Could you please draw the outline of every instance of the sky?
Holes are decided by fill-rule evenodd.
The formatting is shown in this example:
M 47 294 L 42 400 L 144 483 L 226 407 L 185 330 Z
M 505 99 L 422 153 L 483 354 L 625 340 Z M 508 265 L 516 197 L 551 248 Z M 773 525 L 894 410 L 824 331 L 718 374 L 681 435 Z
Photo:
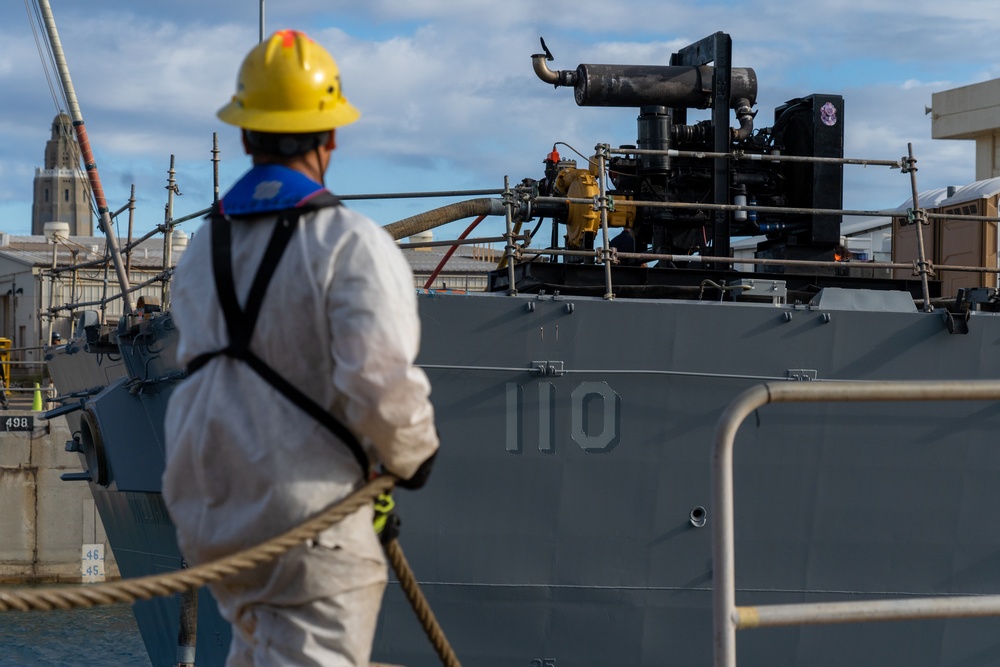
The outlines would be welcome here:
M 366 0 L 271 0 L 265 4 L 266 32 L 287 28 L 301 29 L 330 51 L 339 64 L 345 94 L 362 113 L 360 121 L 341 129 L 326 185 L 339 194 L 503 188 L 504 179 L 542 178 L 543 159 L 557 140 L 589 155 L 597 143 L 635 144 L 636 110 L 576 107 L 571 89 L 547 86 L 533 74 L 530 60 L 543 36 L 554 57 L 552 69 L 574 69 L 580 63 L 667 64 L 673 51 L 720 30 L 733 36 L 733 66 L 754 68 L 758 79 L 758 128 L 772 119 L 775 105 L 815 92 L 844 96 L 845 157 L 899 159 L 913 142 L 921 191 L 974 181 L 974 142 L 931 140 L 931 116 L 924 114 L 933 93 L 1000 77 L 996 35 L 1000 33 L 1000 16 L 991 0 L 963 0 L 959 2 L 880 0 L 762 0 L 678 2 L 671 0 Z M 124 206 L 134 183 L 137 193 L 136 231 L 142 233 L 163 222 L 167 172 L 173 154 L 181 196 L 175 202 L 175 218 L 199 210 L 212 203 L 212 136 L 217 132 L 221 151 L 220 178 L 224 192 L 248 166 L 237 131 L 214 116 L 233 93 L 238 66 L 259 38 L 259 0 L 174 0 L 168 3 L 115 0 L 50 0 L 110 208 Z M 32 182 L 57 112 L 29 20 L 34 2 L 4 0 L 0 5 L 0 232 L 30 234 Z M 845 207 L 870 210 L 896 207 L 910 197 L 908 178 L 886 168 L 845 167 Z M 454 200 L 429 199 L 414 201 L 350 202 L 382 225 Z M 480 231 L 499 234 L 503 220 L 491 219 Z M 467 222 L 437 232 L 438 237 L 458 234 Z M 184 226 L 196 232 L 199 221 Z

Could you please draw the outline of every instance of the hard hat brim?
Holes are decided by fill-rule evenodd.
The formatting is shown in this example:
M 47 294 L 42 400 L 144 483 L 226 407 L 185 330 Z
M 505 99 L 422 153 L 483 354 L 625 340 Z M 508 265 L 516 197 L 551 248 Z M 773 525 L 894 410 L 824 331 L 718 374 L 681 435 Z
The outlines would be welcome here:
M 354 122 L 360 118 L 360 111 L 343 98 L 334 108 L 328 111 L 279 111 L 255 109 L 246 109 L 237 101 L 232 101 L 218 110 L 217 117 L 224 122 L 245 129 L 253 131 L 277 133 L 303 133 L 328 131 Z

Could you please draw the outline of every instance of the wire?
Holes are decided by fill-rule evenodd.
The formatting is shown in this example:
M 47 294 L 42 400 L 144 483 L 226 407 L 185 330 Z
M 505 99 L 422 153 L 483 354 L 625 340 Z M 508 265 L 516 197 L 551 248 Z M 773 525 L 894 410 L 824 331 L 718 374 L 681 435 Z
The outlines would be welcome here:
M 61 111 L 59 103 L 57 100 L 57 93 L 53 83 L 50 70 L 51 62 L 51 57 L 46 61 L 45 52 L 41 43 L 38 26 L 41 26 L 42 22 L 41 18 L 38 14 L 38 8 L 36 4 L 34 15 L 30 6 L 28 0 L 24 0 L 25 9 L 28 14 L 29 22 L 40 58 L 43 69 L 54 105 L 57 110 Z M 46 39 L 46 47 L 48 43 Z
M 53 82 L 54 74 L 58 69 L 48 36 L 47 32 L 41 29 L 44 24 L 40 8 L 37 2 L 32 2 L 29 8 L 29 0 L 24 0 L 25 5 L 36 46 L 57 115 L 61 115 L 70 106 L 61 85 L 57 87 Z M 84 183 L 89 194 L 88 203 L 91 213 L 97 217 L 97 206 L 88 176 L 81 167 L 81 157 L 73 129 L 60 126 L 60 131 L 66 131 L 67 145 L 72 153 L 71 168 L 76 178 Z

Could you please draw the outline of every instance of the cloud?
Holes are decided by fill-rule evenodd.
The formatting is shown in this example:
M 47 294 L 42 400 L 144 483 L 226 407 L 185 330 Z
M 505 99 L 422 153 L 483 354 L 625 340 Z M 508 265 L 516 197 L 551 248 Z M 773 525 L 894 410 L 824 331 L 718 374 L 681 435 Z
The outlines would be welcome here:
M 987 64 L 966 45 L 991 42 L 1000 22 L 990 4 L 976 0 L 943 6 L 930 0 L 913 0 L 903 13 L 895 0 L 772 3 L 758 0 L 682 3 L 641 0 L 528 1 L 371 0 L 303 0 L 267 5 L 268 27 L 301 27 L 332 51 L 341 67 L 346 95 L 364 112 L 360 122 L 340 132 L 330 183 L 343 192 L 499 187 L 507 174 L 513 181 L 541 175 L 543 156 L 560 140 L 589 155 L 597 142 L 635 143 L 635 109 L 577 108 L 571 91 L 545 85 L 532 73 L 530 59 L 543 35 L 556 58 L 552 68 L 573 69 L 580 63 L 664 64 L 678 48 L 722 29 L 733 36 L 733 65 L 754 68 L 759 78 L 758 127 L 770 123 L 774 106 L 813 91 L 845 95 L 847 150 L 853 156 L 900 157 L 911 140 L 922 162 L 918 177 L 928 187 L 972 179 L 972 143 L 930 141 L 930 120 L 922 115 L 932 92 L 998 76 L 1000 66 Z M 211 133 L 220 136 L 223 188 L 246 166 L 236 130 L 215 120 L 215 110 L 232 95 L 238 63 L 257 39 L 257 4 L 238 0 L 175 0 L 171 4 L 95 1 L 57 6 L 56 17 L 97 157 L 112 199 L 128 198 L 127 184 L 138 184 L 141 224 L 148 228 L 161 221 L 168 156 L 174 154 L 185 197 L 179 205 L 195 211 L 211 198 Z M 0 5 L 0 85 L 5 103 L 0 119 L 0 202 L 6 215 L 17 201 L 30 214 L 31 174 L 41 161 L 54 108 L 21 3 Z M 898 174 L 848 170 L 849 200 L 868 198 L 893 206 L 907 196 Z M 412 204 L 379 204 L 380 216 L 403 215 Z M 0 229 L 15 231 L 27 222 L 2 219 Z

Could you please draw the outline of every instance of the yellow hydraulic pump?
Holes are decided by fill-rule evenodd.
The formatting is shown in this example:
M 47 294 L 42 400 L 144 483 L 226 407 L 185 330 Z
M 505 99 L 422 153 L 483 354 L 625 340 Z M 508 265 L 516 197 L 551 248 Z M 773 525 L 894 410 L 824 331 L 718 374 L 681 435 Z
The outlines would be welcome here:
M 599 194 L 596 170 L 596 160 L 591 159 L 589 169 L 581 169 L 570 167 L 560 170 L 554 182 L 554 191 L 557 196 L 564 196 L 574 199 L 595 199 Z M 573 249 L 579 249 L 584 247 L 585 234 L 595 235 L 601 230 L 600 211 L 595 209 L 592 204 L 570 203 L 568 206 L 566 247 Z M 613 206 L 608 212 L 608 227 L 631 227 L 635 219 L 635 208 L 630 206 L 615 210 Z M 615 196 L 618 201 L 631 200 L 631 197 Z

